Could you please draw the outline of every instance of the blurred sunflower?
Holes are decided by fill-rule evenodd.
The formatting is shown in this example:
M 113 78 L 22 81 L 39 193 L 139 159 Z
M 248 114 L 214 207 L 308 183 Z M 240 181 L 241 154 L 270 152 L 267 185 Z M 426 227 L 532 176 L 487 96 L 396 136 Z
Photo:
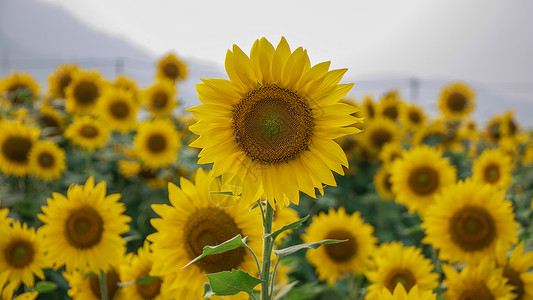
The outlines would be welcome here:
M 105 87 L 106 83 L 99 72 L 95 71 L 78 70 L 77 72 L 73 73 L 71 84 L 65 89 L 66 97 L 66 103 L 65 108 L 69 113 L 88 114 L 93 113 L 100 97 Z
M 319 279 L 326 281 L 330 284 L 348 274 L 359 274 L 365 272 L 370 264 L 371 256 L 375 249 L 377 240 L 373 235 L 374 229 L 371 225 L 364 223 L 358 211 L 349 216 L 343 207 L 339 207 L 338 212 L 331 208 L 328 213 L 322 212 L 318 215 L 313 217 L 313 221 L 301 239 L 306 243 L 316 242 L 326 239 L 349 240 L 345 242 L 334 244 L 326 244 L 314 250 L 307 251 L 306 257 L 316 269 Z
M 437 148 L 445 150 L 448 145 L 450 141 L 447 135 L 447 130 L 445 125 L 442 120 L 436 120 L 430 124 L 424 125 L 416 130 L 412 138 L 412 145 L 426 145 Z
M 124 75 L 118 75 L 116 79 L 111 84 L 112 87 L 116 89 L 123 90 L 124 90 L 132 94 L 134 100 L 138 105 L 140 101 L 139 96 L 139 90 L 136 81 Z
M 73 123 L 66 128 L 65 137 L 72 140 L 72 143 L 78 146 L 87 149 L 90 153 L 97 149 L 103 148 L 107 142 L 109 137 L 109 129 L 102 124 L 102 122 L 86 115 L 82 117 L 74 117 Z
M 18 177 L 22 177 L 30 173 L 29 154 L 33 145 L 37 141 L 40 132 L 39 128 L 33 127 L 28 127 L 18 121 L 0 121 L 0 132 L 3 132 L 0 136 L 0 171 L 6 175 L 13 175 Z
M 4 96 L 11 102 L 9 103 L 16 106 L 24 104 L 26 102 L 30 104 L 35 100 L 39 93 L 39 85 L 32 76 L 26 73 L 21 73 L 15 72 L 10 75 L 0 80 L 0 96 Z
M 162 79 L 151 85 L 145 92 L 143 99 L 145 105 L 150 113 L 154 117 L 166 117 L 170 116 L 173 110 L 177 104 L 176 97 L 176 93 L 177 93 L 175 85 L 171 80 L 166 79 Z
M 533 266 L 533 252 L 528 252 L 524 253 L 524 242 L 522 241 L 514 248 L 509 258 L 508 259 L 506 251 L 498 247 L 496 259 L 497 263 L 497 266 L 503 268 L 503 275 L 507 280 L 507 285 L 513 286 L 513 293 L 517 296 L 512 299 L 521 300 L 533 300 L 533 272 L 528 272 Z
M 463 83 L 458 82 L 446 86 L 442 90 L 439 96 L 438 107 L 443 114 L 445 119 L 454 120 L 462 119 L 469 115 L 473 110 L 475 106 L 475 94 L 469 86 Z
M 137 153 L 137 157 L 143 162 L 143 164 L 151 168 L 156 168 L 162 166 L 166 166 L 176 159 L 178 150 L 180 146 L 180 137 L 172 121 L 165 119 L 158 119 L 160 120 L 145 121 L 139 125 L 138 131 L 133 141 L 134 149 Z
M 71 270 L 72 271 L 63 272 L 63 277 L 68 281 L 70 288 L 67 293 L 71 297 L 76 300 L 102 300 L 102 295 L 100 283 L 99 273 L 93 274 L 87 271 Z M 117 260 L 108 268 L 106 270 L 105 274 L 106 288 L 108 296 L 107 299 L 118 300 L 132 300 L 126 297 L 123 288 L 120 288 L 118 284 L 120 283 L 119 271 L 120 265 L 124 263 L 125 259 L 122 257 Z
M 299 202 L 299 190 L 315 198 L 315 188 L 322 189 L 322 183 L 336 187 L 336 182 L 331 171 L 344 175 L 343 166 L 349 166 L 342 148 L 332 139 L 361 131 L 352 125 L 361 121 L 351 115 L 357 111 L 355 107 L 339 102 L 351 89 L 353 84 L 338 84 L 347 69 L 328 71 L 330 62 L 319 63 L 311 68 L 307 52 L 301 47 L 292 52 L 283 37 L 276 49 L 264 38 L 254 43 L 249 57 L 236 45 L 226 55 L 226 70 L 230 79 L 208 79 L 196 86 L 199 99 L 205 104 L 188 109 L 200 120 L 189 129 L 200 136 L 190 146 L 202 149 L 199 155 L 199 164 L 214 163 L 213 168 L 216 174 L 233 173 L 246 181 L 242 196 L 249 204 L 257 201 L 264 191 L 271 206 L 275 206 L 276 201 L 285 206 Z
M 385 164 L 382 164 L 381 168 L 377 171 L 374 177 L 374 183 L 377 191 L 380 196 L 383 200 L 390 200 L 394 199 L 395 195 L 392 189 L 391 177 L 390 166 Z
M 48 80 L 48 93 L 50 97 L 57 98 L 61 98 L 63 99 L 67 96 L 65 91 L 72 81 L 72 77 L 74 73 L 78 71 L 79 69 L 78 65 L 68 63 L 57 67 L 53 73 L 49 75 Z
M 505 152 L 498 148 L 494 149 L 490 149 L 484 150 L 480 157 L 474 160 L 472 170 L 473 172 L 472 179 L 479 182 L 492 185 L 497 188 L 506 189 L 511 182 L 511 176 L 512 160 Z
M 108 88 L 102 95 L 97 106 L 98 115 L 108 128 L 116 130 L 122 133 L 126 133 L 137 127 L 137 114 L 139 106 L 134 99 L 133 93 L 128 91 L 115 88 Z
M 417 211 L 421 214 L 434 200 L 434 196 L 439 193 L 445 188 L 455 183 L 456 179 L 456 172 L 455 167 L 451 166 L 447 158 L 443 158 L 441 151 L 425 146 L 418 146 L 406 151 L 401 159 L 397 159 L 392 165 L 391 174 L 392 190 L 396 195 L 396 201 L 406 206 L 410 212 Z
M 259 209 L 249 210 L 247 203 L 240 202 L 231 207 L 218 207 L 211 198 L 210 182 L 212 173 L 207 173 L 199 168 L 195 177 L 195 184 L 182 177 L 180 181 L 181 189 L 172 183 L 168 183 L 170 205 L 153 204 L 152 208 L 161 218 L 152 219 L 151 222 L 157 232 L 147 237 L 153 244 L 153 264 L 150 275 L 159 276 L 170 284 L 176 295 L 180 295 L 184 299 L 193 299 L 200 298 L 204 292 L 205 274 L 236 269 L 240 269 L 253 275 L 257 273 L 256 263 L 252 255 L 243 247 L 219 254 L 207 256 L 184 269 L 181 268 L 201 254 L 204 246 L 220 244 L 240 234 L 249 238 L 247 243 L 256 253 L 260 253 L 262 244 L 261 219 Z
M 377 106 L 377 111 L 379 115 L 383 117 L 391 120 L 396 121 L 402 118 L 401 115 L 404 109 L 403 106 L 405 106 L 405 102 L 396 96 L 384 96 L 380 101 Z
M 134 161 L 126 160 L 119 160 L 118 163 L 118 169 L 120 174 L 126 178 L 129 178 L 138 175 L 141 170 L 141 166 L 138 162 Z
M 509 110 L 504 113 L 501 124 L 502 126 L 501 130 L 503 135 L 505 136 L 512 137 L 516 135 L 519 131 L 520 130 L 518 124 L 515 119 L 513 111 Z
M 403 127 L 408 129 L 417 130 L 425 124 L 427 118 L 426 114 L 423 109 L 419 106 L 413 103 L 405 105 L 403 113 L 400 114 L 400 121 Z
M 497 142 L 504 136 L 503 131 L 504 115 L 495 115 L 490 118 L 487 123 L 485 130 L 485 136 L 486 140 L 490 143 L 495 143 Z
M 370 95 L 365 95 L 361 107 L 362 116 L 365 118 L 365 121 L 368 121 L 376 117 L 376 105 Z
M 29 154 L 29 158 L 28 158 L 31 171 L 36 177 L 45 180 L 50 181 L 61 178 L 62 173 L 66 170 L 65 155 L 65 151 L 56 144 L 48 141 L 37 141 L 32 148 Z
M 439 274 L 432 272 L 434 268 L 430 260 L 425 258 L 420 249 L 413 246 L 405 247 L 399 242 L 383 243 L 375 253 L 374 258 L 375 266 L 365 274 L 371 283 L 367 288 L 368 292 L 366 299 L 370 300 L 377 299 L 379 294 L 383 288 L 387 288 L 392 294 L 398 285 L 403 285 L 407 293 L 417 284 L 421 293 L 436 288 L 438 285 Z
M 187 65 L 181 60 L 173 53 L 170 53 L 160 59 L 157 63 L 157 70 L 156 77 L 159 79 L 168 79 L 173 81 L 173 82 L 186 80 L 187 74 Z
M 387 143 L 399 143 L 401 136 L 400 128 L 391 120 L 387 118 L 381 117 L 376 117 L 371 121 L 366 124 L 364 133 L 358 136 L 361 141 L 375 156 L 379 155 L 383 148 Z
M 65 121 L 63 116 L 56 110 L 50 106 L 44 105 L 39 108 L 38 116 L 37 117 L 37 121 L 42 128 L 42 136 L 47 137 L 52 137 L 59 136 L 63 133 L 64 129 L 64 123 Z
M 468 264 L 460 273 L 451 266 L 443 263 L 442 268 L 446 278 L 443 283 L 448 288 L 445 294 L 446 299 L 465 299 L 488 300 L 515 300 L 511 285 L 506 285 L 506 280 L 502 275 L 502 268 L 496 268 L 493 260 L 485 259 L 476 265 L 472 265 Z
M 483 258 L 494 258 L 497 242 L 502 243 L 501 247 L 508 250 L 512 243 L 516 243 L 519 224 L 515 222 L 511 202 L 504 200 L 505 191 L 497 190 L 488 185 L 478 183 L 470 180 L 451 186 L 435 197 L 435 204 L 427 209 L 422 225 L 426 232 L 426 236 L 422 241 L 427 244 L 432 244 L 435 248 L 440 250 L 439 255 L 441 259 L 453 262 L 461 262 L 478 261 Z
M 386 143 L 379 154 L 379 158 L 383 165 L 384 164 L 391 164 L 397 159 L 402 158 L 403 153 L 403 149 L 401 144 L 400 142 L 396 142 L 394 143 Z
M 430 290 L 423 291 L 419 291 L 418 285 L 414 285 L 407 293 L 402 283 L 397 285 L 391 293 L 388 288 L 384 287 L 378 295 L 376 299 L 385 300 L 436 300 L 436 295 Z
M 38 218 L 44 223 L 39 230 L 45 237 L 43 245 L 54 268 L 58 269 L 65 264 L 67 271 L 77 268 L 98 273 L 102 270 L 106 270 L 120 259 L 125 251 L 125 241 L 119 236 L 129 230 L 127 223 L 131 221 L 130 217 L 122 214 L 127 208 L 119 201 L 121 194 L 106 195 L 106 181 L 94 185 L 94 178 L 90 177 L 84 185 L 70 185 L 66 197 L 58 193 L 53 193 L 53 199 L 48 198 L 48 206 L 42 206 L 43 214 L 38 214 Z

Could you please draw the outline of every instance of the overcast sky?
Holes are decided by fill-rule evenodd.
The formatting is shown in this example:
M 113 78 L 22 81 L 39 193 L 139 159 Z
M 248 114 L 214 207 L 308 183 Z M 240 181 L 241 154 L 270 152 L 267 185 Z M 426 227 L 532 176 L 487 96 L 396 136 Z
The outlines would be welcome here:
M 65 8 L 90 26 L 127 39 L 153 55 L 161 55 L 172 50 L 185 57 L 209 61 L 222 65 L 226 51 L 233 44 L 238 44 L 247 54 L 255 39 L 265 36 L 275 45 L 284 35 L 293 49 L 300 46 L 306 48 L 313 64 L 330 59 L 334 68 L 349 67 L 347 78 L 374 78 L 391 75 L 433 76 L 490 83 L 515 82 L 533 85 L 533 1 L 452 0 L 442 1 L 414 0 L 337 1 L 285 0 L 254 1 L 248 0 L 197 1 L 155 0 L 39 0 L 58 5 Z

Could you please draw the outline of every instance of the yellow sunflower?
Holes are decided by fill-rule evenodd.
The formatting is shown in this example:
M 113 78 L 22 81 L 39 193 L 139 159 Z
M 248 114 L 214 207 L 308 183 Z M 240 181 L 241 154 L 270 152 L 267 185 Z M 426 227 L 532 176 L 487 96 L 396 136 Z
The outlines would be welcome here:
M 25 103 L 26 102 L 30 104 L 35 100 L 39 93 L 39 85 L 32 76 L 26 73 L 21 73 L 15 72 L 10 75 L 0 80 L 0 96 L 4 96 L 9 100 L 11 104 L 17 106 Z
M 209 245 L 216 245 L 232 238 L 238 234 L 249 237 L 248 244 L 256 253 L 260 253 L 262 244 L 261 220 L 260 211 L 256 209 L 250 211 L 247 203 L 240 202 L 231 207 L 223 207 L 217 206 L 211 196 L 210 184 L 212 173 L 208 174 L 201 169 L 197 170 L 195 184 L 182 177 L 180 181 L 181 189 L 171 183 L 168 184 L 170 205 L 152 205 L 152 209 L 162 218 L 152 219 L 151 223 L 157 231 L 146 239 L 153 241 L 153 256 L 154 260 L 150 275 L 159 276 L 171 285 L 175 295 L 180 295 L 184 299 L 193 299 L 200 298 L 204 291 L 205 274 L 234 269 L 239 269 L 252 274 L 257 274 L 257 268 L 254 258 L 246 249 L 241 247 L 231 251 L 215 255 L 210 255 L 183 269 L 181 268 L 201 254 L 204 246 Z
M 468 264 L 460 273 L 451 266 L 443 263 L 442 268 L 446 278 L 443 283 L 448 288 L 445 294 L 446 299 L 465 299 L 488 300 L 513 300 L 515 295 L 512 292 L 512 286 L 505 284 L 507 280 L 503 277 L 501 268 L 496 268 L 493 260 L 483 259 L 480 263 L 473 265 Z
M 417 129 L 414 133 L 412 140 L 412 145 L 427 145 L 432 147 L 436 147 L 443 150 L 447 150 L 453 146 L 455 141 L 451 138 L 454 136 L 449 136 L 447 128 L 444 121 L 439 119 L 431 123 L 432 124 L 425 125 Z
M 354 124 L 354 126 L 361 130 L 364 130 L 364 125 L 363 120 L 365 117 L 360 109 L 360 105 L 356 103 L 355 99 L 353 98 L 345 98 L 340 102 L 345 103 L 354 106 L 357 110 L 358 111 L 352 114 L 352 115 L 360 120 L 359 121 L 359 122 Z
M 200 120 L 189 129 L 200 136 L 190 146 L 202 149 L 199 155 L 199 164 L 213 163 L 214 174 L 233 173 L 246 181 L 242 198 L 249 203 L 256 202 L 264 191 L 271 206 L 277 201 L 286 206 L 291 202 L 297 204 L 299 200 L 299 190 L 315 198 L 315 188 L 322 188 L 322 183 L 335 186 L 336 182 L 331 171 L 344 175 L 343 166 L 349 166 L 342 148 L 332 140 L 343 136 L 361 131 L 351 125 L 361 121 L 352 115 L 357 110 L 354 106 L 338 102 L 351 90 L 353 84 L 338 84 L 347 69 L 328 71 L 330 63 L 324 62 L 311 67 L 306 50 L 299 48 L 292 52 L 283 37 L 276 49 L 264 38 L 256 41 L 252 47 L 250 58 L 236 45 L 226 55 L 226 70 L 230 79 L 206 79 L 196 87 L 199 99 L 205 104 L 188 109 Z
M 12 175 L 20 177 L 27 175 L 30 171 L 29 154 L 34 144 L 37 140 L 40 132 L 39 128 L 33 127 L 28 127 L 18 121 L 0 121 L 0 132 L 2 133 L 0 136 L 0 171 L 6 175 Z
M 121 196 L 120 194 L 113 194 L 106 196 L 106 182 L 101 182 L 94 186 L 94 178 L 90 177 L 84 185 L 70 185 L 66 197 L 58 193 L 53 193 L 53 199 L 48 198 L 48 205 L 42 207 L 43 214 L 39 214 L 38 218 L 44 223 L 39 230 L 45 237 L 43 245 L 55 270 L 66 264 L 67 271 L 77 269 L 98 273 L 102 270 L 106 270 L 122 256 L 125 250 L 125 241 L 119 236 L 129 230 L 127 223 L 131 221 L 130 217 L 122 214 L 126 209 L 123 203 L 118 202 Z
M 431 289 L 437 288 L 439 275 L 432 272 L 434 268 L 430 260 L 425 258 L 420 249 L 413 246 L 405 247 L 400 242 L 384 243 L 379 248 L 374 255 L 374 267 L 365 274 L 371 283 L 367 288 L 368 292 L 367 297 L 368 300 L 377 299 L 379 294 L 383 288 L 387 288 L 389 292 L 393 292 L 399 283 L 404 286 L 407 293 L 417 284 L 421 293 Z
M 396 195 L 396 201 L 406 206 L 410 212 L 417 211 L 421 214 L 434 200 L 434 196 L 439 193 L 445 188 L 456 183 L 456 172 L 455 167 L 451 166 L 447 158 L 443 158 L 441 151 L 425 146 L 418 146 L 404 152 L 403 157 L 395 161 L 392 166 L 391 173 L 392 190 Z
M 129 178 L 135 176 L 139 174 L 141 170 L 141 166 L 138 162 L 127 160 L 119 160 L 118 163 L 118 169 L 120 174 L 126 178 Z
M 530 140 L 524 151 L 524 154 L 522 158 L 521 163 L 524 165 L 529 165 L 533 164 L 533 140 Z
M 376 117 L 376 105 L 373 100 L 371 96 L 367 94 L 367 95 L 364 96 L 363 102 L 361 106 L 362 115 L 367 121 L 372 119 Z
M 137 114 L 139 106 L 134 99 L 133 93 L 125 90 L 114 88 L 108 88 L 102 95 L 97 106 L 98 115 L 108 128 L 116 130 L 122 133 L 126 133 L 137 127 Z
M 338 212 L 331 208 L 328 213 L 322 212 L 318 215 L 313 217 L 313 221 L 306 231 L 302 238 L 305 243 L 316 242 L 326 239 L 349 240 L 345 242 L 334 244 L 327 244 L 320 247 L 315 250 L 307 250 L 306 257 L 316 269 L 319 279 L 331 284 L 345 275 L 350 273 L 355 274 L 359 274 L 365 272 L 370 264 L 371 256 L 375 249 L 377 240 L 373 235 L 374 228 L 370 225 L 365 223 L 358 212 L 348 215 L 343 207 L 339 207 Z
M 38 292 L 25 292 L 21 294 L 14 297 L 13 298 L 14 290 L 10 290 L 4 289 L 4 291 L 2 291 L 2 295 L 0 295 L 2 300 L 34 300 L 38 297 Z
M 29 228 L 26 223 L 22 224 L 18 221 L 14 221 L 10 226 L 0 226 L 0 236 L 3 236 L 0 240 L 0 275 L 8 280 L 7 289 L 17 290 L 21 282 L 28 287 L 33 287 L 35 282 L 34 275 L 43 280 L 45 276 L 42 270 L 49 266 L 43 250 L 43 237 L 36 233 L 35 228 Z M 2 287 L 1 284 L 2 280 L 0 278 L 0 291 Z
M 66 170 L 65 155 L 65 151 L 56 144 L 48 141 L 37 141 L 32 148 L 29 154 L 29 158 L 28 158 L 31 171 L 37 177 L 44 180 L 50 181 L 61 178 L 62 173 Z
M 90 152 L 92 152 L 96 149 L 100 149 L 104 147 L 108 140 L 109 136 L 109 129 L 100 121 L 88 116 L 81 117 L 75 117 L 72 124 L 67 127 L 65 131 L 65 137 L 72 140 L 72 143 L 78 146 L 86 149 Z
M 361 141 L 371 153 L 375 156 L 379 155 L 383 148 L 387 143 L 399 143 L 401 136 L 400 128 L 390 119 L 382 117 L 376 117 L 366 124 L 364 132 L 360 135 L 358 137 Z
M 176 97 L 177 91 L 174 82 L 168 79 L 162 79 L 151 85 L 145 92 L 143 99 L 145 105 L 152 116 L 157 117 L 166 117 L 170 115 L 177 104 Z
M 186 79 L 188 70 L 187 69 L 187 65 L 173 53 L 170 53 L 160 59 L 157 63 L 157 70 L 156 77 L 159 79 L 167 79 L 171 80 L 175 82 L 178 81 L 182 81 Z
M 396 142 L 394 143 L 388 143 L 384 145 L 382 149 L 379 153 L 379 158 L 383 165 L 384 164 L 391 164 L 397 159 L 401 158 L 403 154 L 403 150 L 401 144 L 402 143 Z
M 455 120 L 462 119 L 470 114 L 473 110 L 475 106 L 475 94 L 469 86 L 461 82 L 457 82 L 446 86 L 442 90 L 439 96 L 438 107 L 443 114 L 445 119 Z
M 42 128 L 42 136 L 47 137 L 53 137 L 61 135 L 64 131 L 64 117 L 56 110 L 50 106 L 44 105 L 40 107 L 39 112 L 37 118 L 38 123 Z
M 139 90 L 136 81 L 124 75 L 118 75 L 116 79 L 111 84 L 112 87 L 120 90 L 124 90 L 129 92 L 133 94 L 133 98 L 137 104 L 140 100 L 139 97 Z
M 390 200 L 394 199 L 395 195 L 392 189 L 391 177 L 390 166 L 385 164 L 384 163 L 376 173 L 374 177 L 374 183 L 377 191 L 380 196 L 383 200 Z
M 93 71 L 79 70 L 73 73 L 71 82 L 65 91 L 66 95 L 66 103 L 65 108 L 69 113 L 89 114 L 94 112 L 99 99 L 103 92 L 106 84 L 100 73 Z
M 515 119 L 513 110 L 509 110 L 504 113 L 502 123 L 502 134 L 505 136 L 513 137 L 514 136 L 518 133 L 519 133 L 520 129 L 518 124 L 516 120 Z
M 133 141 L 134 149 L 137 153 L 137 157 L 148 167 L 155 168 L 168 165 L 177 158 L 177 152 L 181 144 L 179 135 L 172 121 L 165 119 L 157 119 L 159 120 L 145 121 L 139 126 L 138 131 Z
M 386 97 L 385 95 L 380 101 L 377 106 L 377 111 L 379 115 L 390 120 L 395 121 L 401 119 L 401 114 L 404 110 L 405 102 L 396 96 L 392 96 Z
M 404 111 L 400 115 L 400 121 L 403 127 L 408 129 L 415 130 L 424 125 L 427 119 L 427 116 L 424 110 L 419 106 L 413 103 L 404 106 Z
M 473 171 L 472 179 L 479 182 L 489 184 L 497 188 L 506 189 L 511 182 L 511 176 L 512 160 L 505 152 L 498 148 L 494 149 L 484 150 L 480 157 L 473 162 L 472 172 Z
M 478 131 L 477 124 L 474 120 L 466 120 L 461 123 L 461 126 L 458 131 L 458 135 L 460 140 L 470 141 L 468 142 L 471 144 L 474 142 L 478 142 L 481 138 L 481 133 Z
M 66 93 L 65 91 L 72 81 L 73 73 L 77 72 L 79 69 L 78 65 L 68 63 L 57 67 L 54 73 L 50 74 L 48 80 L 49 83 L 48 88 L 48 93 L 51 97 L 56 98 L 66 98 Z
M 436 300 L 436 295 L 430 290 L 423 291 L 419 291 L 418 285 L 414 285 L 407 293 L 403 285 L 404 284 L 397 284 L 392 293 L 388 288 L 384 287 L 378 295 L 376 299 L 385 300 Z
M 68 281 L 70 288 L 67 293 L 71 297 L 76 300 L 102 300 L 102 295 L 100 283 L 99 273 L 89 275 L 89 271 L 72 270 L 67 272 L 63 272 L 63 277 Z M 105 274 L 106 278 L 105 278 L 108 297 L 107 299 L 118 300 L 132 300 L 126 297 L 123 288 L 119 288 L 120 279 L 119 272 L 120 265 L 124 263 L 125 259 L 122 257 L 116 261 L 106 270 Z
M 519 224 L 515 222 L 511 202 L 504 200 L 505 191 L 497 190 L 488 185 L 478 183 L 470 180 L 451 186 L 435 197 L 435 204 L 427 209 L 422 226 L 427 231 L 423 243 L 431 244 L 440 251 L 439 255 L 441 259 L 453 262 L 470 261 L 477 261 L 484 257 L 494 258 L 496 246 L 498 242 L 502 243 L 502 248 L 509 249 L 512 243 L 516 243 Z
M 533 300 L 533 272 L 528 272 L 533 266 L 533 252 L 528 252 L 524 253 L 524 242 L 522 241 L 514 248 L 509 258 L 508 259 L 506 250 L 497 248 L 497 253 L 496 260 L 499 267 L 503 268 L 503 276 L 508 279 L 507 284 L 513 287 L 513 291 L 516 296 L 516 300 Z

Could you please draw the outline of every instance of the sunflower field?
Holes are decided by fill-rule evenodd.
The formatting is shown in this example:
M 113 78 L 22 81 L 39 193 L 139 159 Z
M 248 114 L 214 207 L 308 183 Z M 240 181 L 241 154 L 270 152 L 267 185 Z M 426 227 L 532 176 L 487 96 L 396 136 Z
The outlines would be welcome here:
M 494 116 L 484 125 L 470 117 L 476 106 L 476 93 L 467 83 L 457 82 L 444 86 L 434 104 L 441 114 L 432 118 L 421 106 L 405 101 L 394 88 L 379 98 L 349 99 L 353 83 L 340 83 L 346 69 L 330 69 L 329 61 L 311 65 L 306 49 L 292 49 L 283 37 L 276 47 L 263 38 L 256 40 L 249 55 L 235 45 L 226 54 L 227 79 L 204 79 L 196 87 L 200 105 L 182 111 L 177 87 L 187 76 L 187 65 L 173 53 L 158 60 L 152 85 L 141 87 L 129 77 L 104 78 L 98 70 L 88 70 L 67 62 L 50 74 L 47 92 L 28 73 L 14 72 L 0 80 L 0 299 L 263 299 L 390 299 L 533 300 L 533 131 L 518 124 L 511 109 Z

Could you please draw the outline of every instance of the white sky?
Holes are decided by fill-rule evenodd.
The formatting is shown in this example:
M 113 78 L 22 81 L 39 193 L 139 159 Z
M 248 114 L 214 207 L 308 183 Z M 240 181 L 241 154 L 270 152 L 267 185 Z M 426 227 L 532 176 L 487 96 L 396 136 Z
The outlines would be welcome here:
M 490 0 L 386 0 L 349 1 L 279 0 L 260 1 L 244 0 L 191 1 L 159 0 L 39 0 L 62 6 L 86 23 L 93 27 L 127 39 L 153 55 L 161 55 L 172 50 L 184 57 L 210 61 L 222 66 L 226 50 L 236 43 L 247 53 L 255 39 L 265 36 L 275 45 L 283 34 L 293 49 L 302 46 L 307 50 L 313 64 L 331 59 L 333 68 L 350 68 L 345 78 L 374 78 L 387 75 L 433 76 L 489 83 L 494 82 L 505 82 L 533 84 L 533 1 L 525 0 L 494 1 Z

